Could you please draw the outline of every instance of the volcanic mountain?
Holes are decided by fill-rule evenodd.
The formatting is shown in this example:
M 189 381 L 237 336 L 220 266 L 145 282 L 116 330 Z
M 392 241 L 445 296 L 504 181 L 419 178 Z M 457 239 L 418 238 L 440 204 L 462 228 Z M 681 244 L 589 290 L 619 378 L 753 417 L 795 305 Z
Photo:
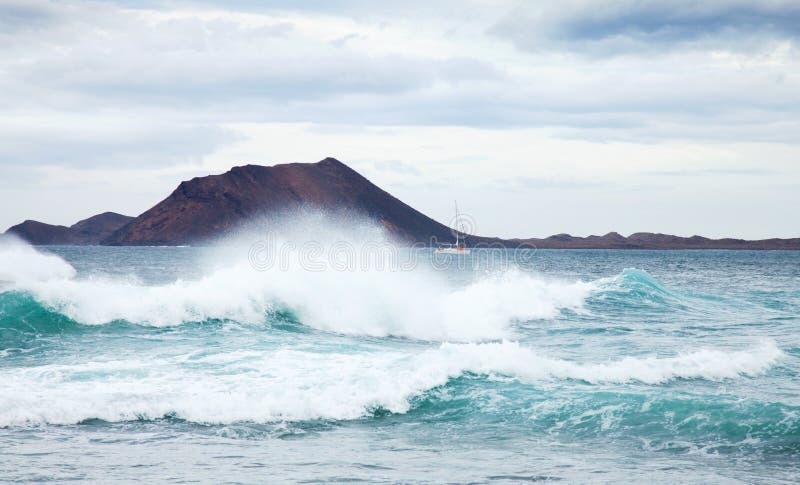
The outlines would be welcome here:
M 357 215 L 376 221 L 399 241 L 411 243 L 453 242 L 453 235 L 450 228 L 428 217 L 399 200 L 336 159 L 327 158 L 317 163 L 293 163 L 270 166 L 248 165 L 236 167 L 223 174 L 198 177 L 182 182 L 170 195 L 135 219 L 115 213 L 104 213 L 79 222 L 70 227 L 56 226 L 29 220 L 7 230 L 34 244 L 176 245 L 195 244 L 213 240 L 259 217 L 278 215 L 301 209 L 322 209 L 327 211 Z M 503 239 L 469 235 L 465 243 L 470 246 L 525 247 L 564 249 L 787 249 L 800 250 L 800 238 L 751 241 L 739 239 L 711 239 L 699 236 L 685 237 L 652 233 L 636 233 L 626 237 L 613 231 L 605 235 L 581 237 L 559 234 L 545 238 Z
M 431 238 L 449 242 L 453 237 L 449 228 L 424 215 L 381 189 L 335 158 L 327 158 L 317 163 L 294 163 L 271 166 L 248 165 L 235 167 L 223 174 L 195 178 L 181 183 L 169 196 L 106 239 L 103 244 L 118 245 L 175 245 L 195 243 L 211 239 L 237 227 L 253 218 L 304 208 L 318 208 L 357 213 L 378 222 L 390 233 L 402 241 L 430 243 Z
M 58 225 L 52 225 L 33 220 L 27 220 L 8 229 L 6 233 L 15 235 L 32 244 L 39 245 L 96 245 L 135 218 L 111 212 L 105 212 L 80 221 L 69 227 Z

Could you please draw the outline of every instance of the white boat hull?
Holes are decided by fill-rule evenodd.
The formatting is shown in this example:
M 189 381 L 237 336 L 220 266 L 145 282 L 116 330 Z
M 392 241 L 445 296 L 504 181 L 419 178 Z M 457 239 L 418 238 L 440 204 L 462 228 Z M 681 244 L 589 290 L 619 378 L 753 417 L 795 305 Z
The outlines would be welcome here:
M 470 249 L 461 247 L 462 248 L 437 248 L 435 251 L 436 254 L 446 254 L 461 255 L 465 255 L 470 254 Z

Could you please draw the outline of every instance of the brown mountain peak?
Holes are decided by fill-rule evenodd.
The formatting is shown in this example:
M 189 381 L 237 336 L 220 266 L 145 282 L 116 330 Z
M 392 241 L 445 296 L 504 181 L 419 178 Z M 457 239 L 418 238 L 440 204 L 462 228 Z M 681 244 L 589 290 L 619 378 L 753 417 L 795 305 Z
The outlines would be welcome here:
M 235 167 L 222 174 L 195 178 L 181 183 L 172 194 L 109 238 L 105 243 L 122 245 L 183 244 L 201 242 L 218 236 L 245 223 L 252 218 L 308 207 L 360 213 L 380 223 L 392 234 L 402 240 L 428 242 L 432 236 L 449 242 L 451 235 L 447 227 L 425 216 L 384 191 L 337 159 L 329 157 L 315 163 L 292 163 L 267 166 L 249 164 Z

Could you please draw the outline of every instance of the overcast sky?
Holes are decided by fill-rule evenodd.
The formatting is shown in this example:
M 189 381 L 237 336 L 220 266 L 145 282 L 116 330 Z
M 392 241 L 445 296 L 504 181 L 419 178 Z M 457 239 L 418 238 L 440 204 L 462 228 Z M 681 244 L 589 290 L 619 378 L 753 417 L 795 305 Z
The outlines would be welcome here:
M 800 0 L 722 1 L 415 1 L 392 2 L 350 1 L 78 1 L 0 0 L 0 230 L 27 218 L 67 225 L 106 209 L 136 216 L 168 195 L 180 181 L 247 163 L 313 162 L 333 155 L 393 194 L 441 222 L 450 220 L 453 198 L 474 218 L 480 235 L 530 237 L 565 232 L 580 235 L 644 231 L 754 238 L 800 237 Z

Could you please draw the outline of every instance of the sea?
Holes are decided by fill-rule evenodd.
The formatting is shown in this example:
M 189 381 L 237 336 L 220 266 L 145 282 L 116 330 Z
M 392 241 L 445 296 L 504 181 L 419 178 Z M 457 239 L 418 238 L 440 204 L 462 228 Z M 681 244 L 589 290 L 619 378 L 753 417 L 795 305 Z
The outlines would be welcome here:
M 186 483 L 797 483 L 800 479 L 800 251 L 699 251 L 476 249 L 465 255 L 438 255 L 427 247 L 393 249 L 351 238 L 293 245 L 264 237 L 198 247 L 35 247 L 8 241 L 0 245 L 0 482 Z

